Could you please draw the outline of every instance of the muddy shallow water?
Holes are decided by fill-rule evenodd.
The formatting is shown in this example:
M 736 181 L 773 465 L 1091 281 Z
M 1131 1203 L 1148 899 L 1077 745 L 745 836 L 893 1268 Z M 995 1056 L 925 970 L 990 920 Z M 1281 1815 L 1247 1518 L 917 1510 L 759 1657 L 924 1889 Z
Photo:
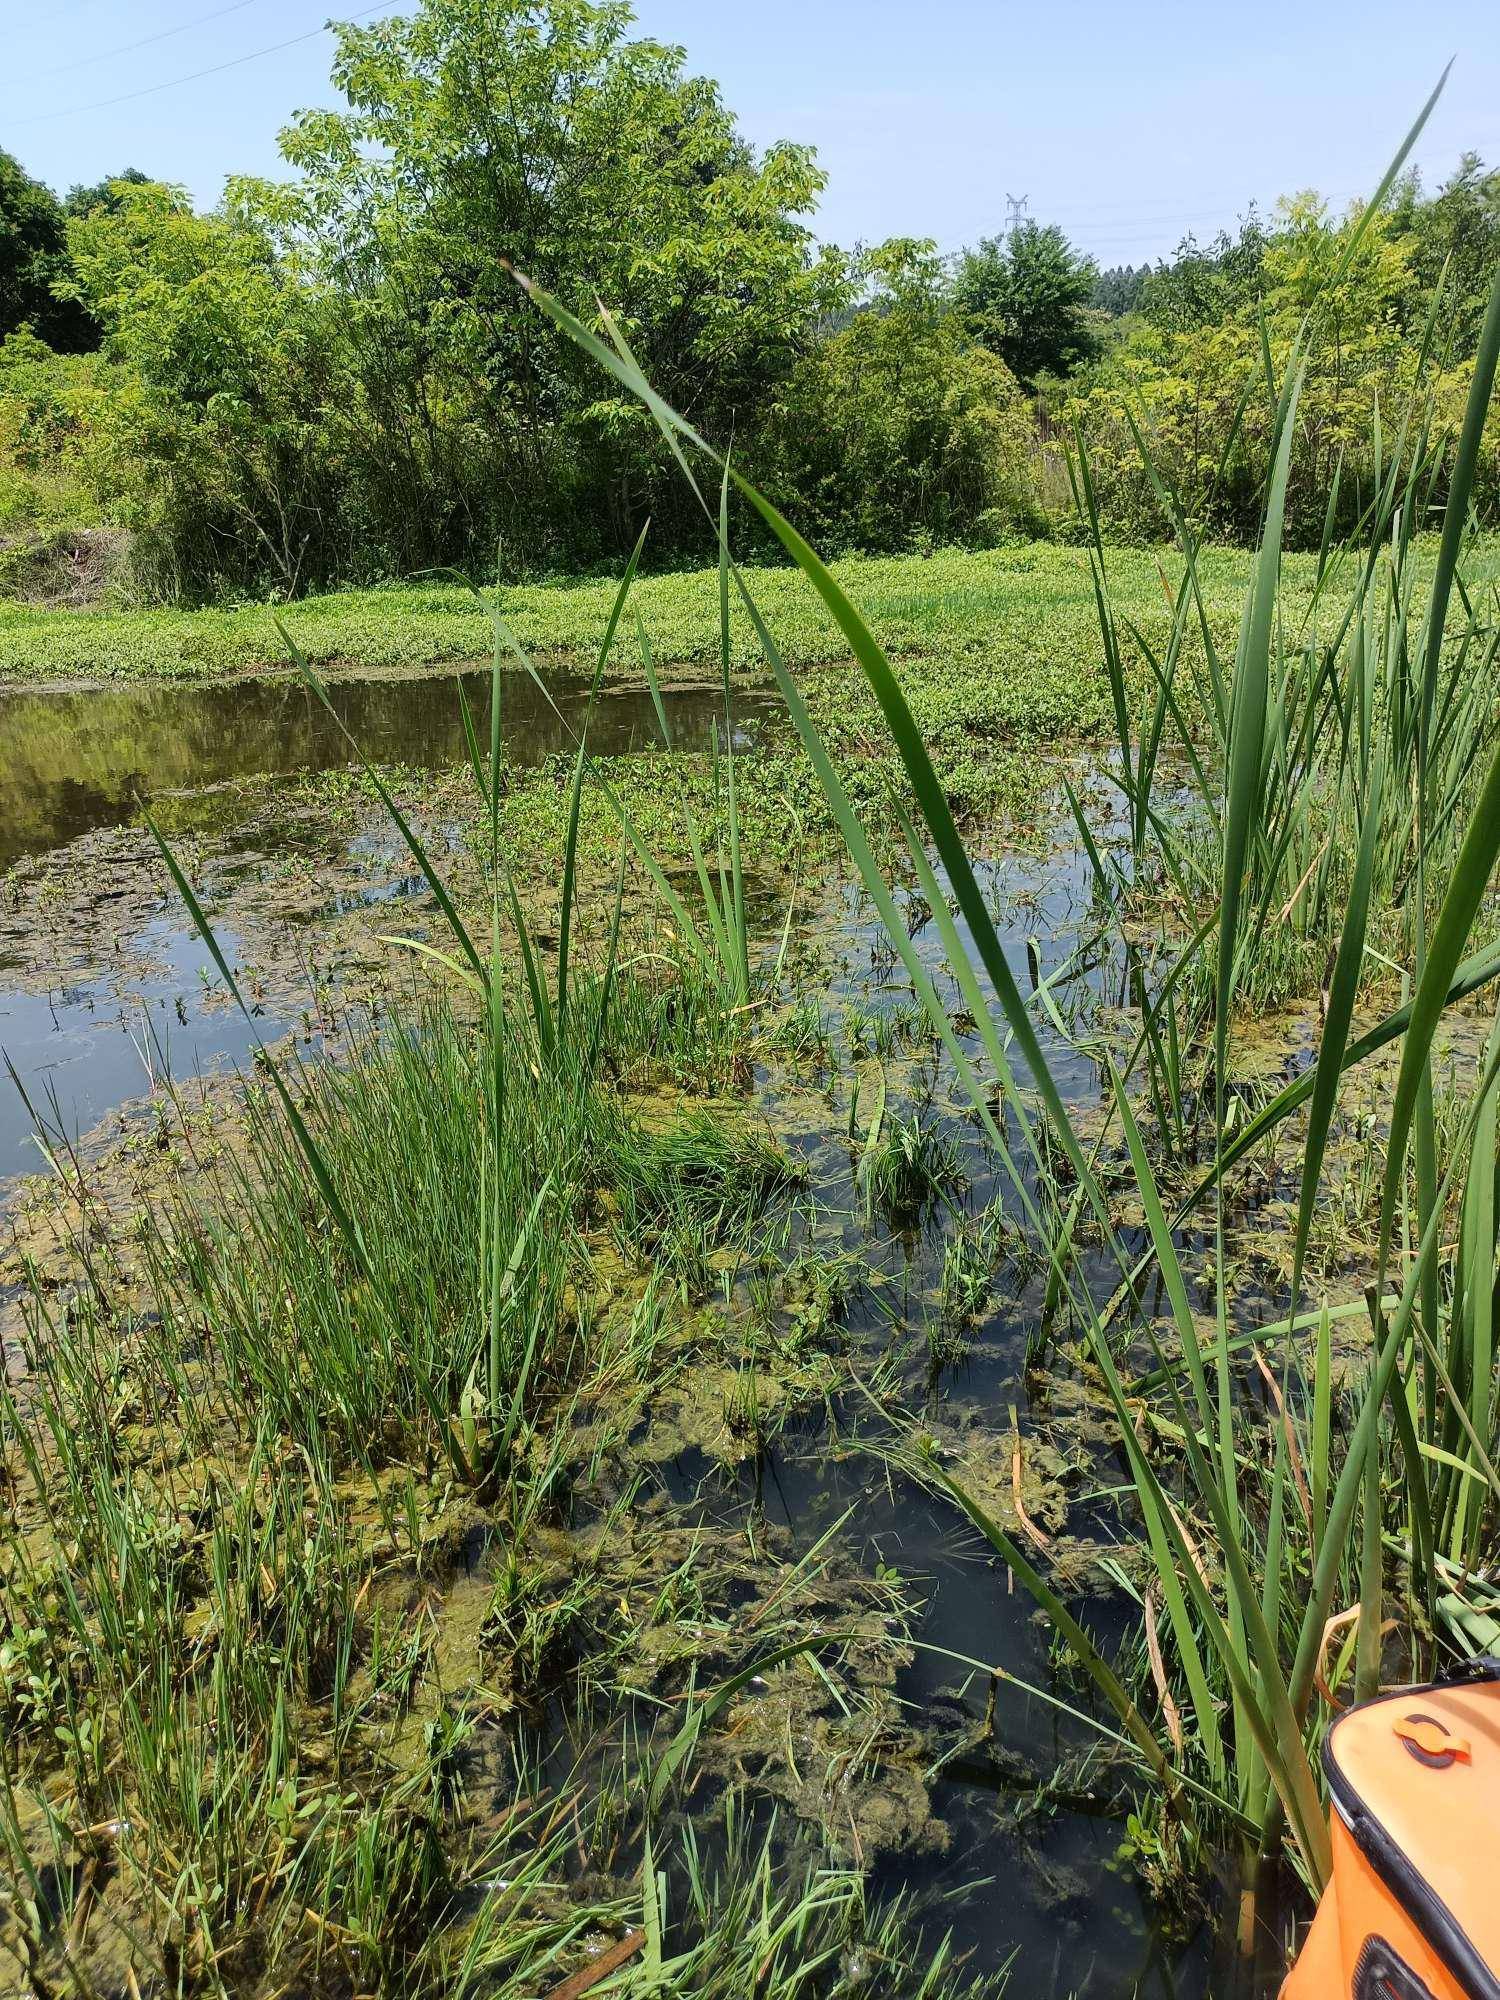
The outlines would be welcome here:
M 251 808 L 232 781 L 302 776 L 350 765 L 349 730 L 371 761 L 442 769 L 464 757 L 459 681 L 482 716 L 488 707 L 489 669 L 464 674 L 335 683 L 329 690 L 333 714 L 300 682 L 252 679 L 216 687 L 144 686 L 81 693 L 0 695 L 0 1047 L 45 1123 L 74 1138 L 169 1074 L 180 1079 L 250 1056 L 257 1038 L 217 985 L 210 959 L 154 862 L 142 877 L 145 836 L 90 846 L 85 837 L 128 826 L 144 803 L 169 799 L 184 824 L 200 823 L 241 872 L 286 862 L 277 828 L 247 839 L 242 822 Z M 550 676 L 547 693 L 519 672 L 507 677 L 504 712 L 506 757 L 523 769 L 573 749 L 590 688 L 575 675 Z M 287 917 L 335 915 L 413 896 L 423 889 L 388 840 L 366 844 L 358 879 L 344 879 L 309 913 L 289 899 Z M 22 858 L 52 857 L 54 869 L 65 852 L 91 880 L 92 923 L 86 930 L 70 897 L 67 926 L 29 895 L 5 894 L 3 871 Z M 608 688 L 593 707 L 589 741 L 595 755 L 611 757 L 661 743 L 651 694 L 643 688 Z M 723 695 L 716 688 L 688 686 L 662 692 L 675 745 L 703 750 L 723 723 Z M 7 1077 L 0 1091 L 0 1181 L 42 1167 L 26 1102 Z M 738 743 L 752 742 L 770 713 L 763 696 L 735 693 L 733 712 Z M 266 1007 L 258 1031 L 268 1042 L 295 1026 L 305 1007 Z M 224 940 L 234 961 L 240 944 L 231 931 Z
M 140 801 L 248 776 L 306 773 L 350 764 L 348 730 L 372 762 L 441 767 L 459 762 L 465 753 L 457 686 L 461 680 L 477 714 L 487 710 L 490 673 L 487 667 L 465 673 L 335 682 L 327 689 L 332 712 L 297 679 L 252 679 L 200 686 L 142 684 L 96 691 L 0 694 L 0 866 L 129 818 Z M 589 691 L 589 681 L 572 674 L 548 674 L 546 692 L 520 672 L 507 675 L 504 708 L 506 755 L 524 767 L 572 748 Z M 648 689 L 606 687 L 594 709 L 589 738 L 597 755 L 619 754 L 660 742 L 659 727 Z M 684 748 L 704 747 L 723 716 L 722 693 L 712 686 L 682 686 L 663 691 L 675 738 Z M 736 693 L 736 715 L 748 726 L 765 710 L 762 697 Z
M 1119 1787 L 1085 1728 L 1008 1681 L 998 1687 L 991 1731 L 982 1728 L 988 1680 L 948 1655 L 983 1661 L 1070 1704 L 1084 1700 L 1022 1594 L 948 1509 L 849 1444 L 861 1399 L 853 1393 L 794 1413 L 763 1451 L 723 1450 L 721 1421 L 681 1406 L 649 1455 L 674 1519 L 749 1540 L 775 1533 L 794 1558 L 836 1527 L 843 1561 L 866 1576 L 899 1571 L 924 1601 L 916 1648 L 894 1683 L 914 1749 L 881 1818 L 826 1827 L 889 1889 L 910 1889 L 987 1969 L 1016 1956 L 1013 1992 L 1105 2000 L 1209 1994 L 1214 1930 L 1205 1921 L 1183 1939 L 1154 1912 L 1122 1847 Z M 809 1172 L 781 1235 L 782 1257 L 858 1269 L 844 1321 L 854 1359 L 897 1353 L 891 1380 L 978 1484 L 1008 1504 L 1012 1426 L 1021 1433 L 1035 1511 L 1054 1538 L 1107 1540 L 1118 1531 L 1106 1490 L 1119 1478 L 1076 1381 L 1026 1370 L 1041 1305 L 1040 1277 L 1018 1257 L 998 1256 L 991 1290 L 940 1363 L 929 1357 L 947 1244 L 1007 1197 L 934 1045 L 912 1016 L 910 990 L 859 892 L 832 881 L 799 913 L 799 954 L 785 1012 L 814 1009 L 834 1061 L 804 1062 L 791 1035 L 769 1035 L 751 1085 L 752 1106 Z M 142 837 L 107 832 L 130 818 L 138 796 L 212 785 L 258 772 L 302 773 L 348 762 L 345 740 L 308 692 L 267 681 L 220 688 L 9 698 L 0 764 L 0 858 L 40 854 L 86 836 L 134 868 L 115 914 L 99 900 L 58 910 L 55 978 L 42 980 L 13 935 L 11 979 L 0 933 L 0 1039 L 44 1119 L 81 1134 L 168 1072 L 180 1082 L 252 1056 L 256 1041 L 294 1032 L 314 1052 L 337 1016 L 319 985 L 319 945 L 346 919 L 422 903 L 425 890 L 388 837 L 358 831 L 332 871 L 315 854 L 300 885 L 305 998 L 285 970 L 266 980 L 262 1014 L 252 1030 L 209 977 L 209 959 L 157 879 L 150 891 Z M 981 870 L 1013 963 L 1043 979 L 1076 957 L 1070 990 L 1084 1017 L 1066 1042 L 1038 1009 L 1039 1025 L 1063 1090 L 1080 1107 L 1098 1102 L 1100 1075 L 1080 1047 L 1089 1014 L 1124 1002 L 1120 964 L 1091 945 L 1088 871 L 1067 847 L 997 850 Z M 877 1087 L 891 1117 L 917 1117 L 955 1136 L 966 1186 L 917 1216 L 880 1213 L 858 1185 L 858 1141 Z M 333 692 L 341 715 L 373 759 L 439 767 L 457 761 L 463 746 L 452 678 L 343 684 Z M 233 798 L 212 813 L 199 860 L 226 886 L 288 865 L 274 841 L 235 826 Z M 568 731 L 529 681 L 508 692 L 507 752 L 520 763 L 569 747 Z M 596 716 L 594 747 L 621 752 L 657 740 L 649 695 L 611 693 Z M 11 1088 L 0 1095 L 0 1176 L 38 1167 L 27 1108 Z M 668 697 L 680 742 L 701 746 L 721 710 L 714 690 L 679 690 Z M 914 897 L 905 906 L 917 947 L 952 1003 L 936 930 Z M 1122 1632 L 1126 1600 L 1101 1593 L 1087 1603 L 1096 1630 Z M 6 921 L 34 927 L 48 917 L 23 895 Z M 576 712 L 582 687 L 559 682 L 558 704 Z M 568 1730 L 558 1721 L 550 1754 L 566 1762 Z M 252 949 L 231 932 L 224 941 L 235 962 Z

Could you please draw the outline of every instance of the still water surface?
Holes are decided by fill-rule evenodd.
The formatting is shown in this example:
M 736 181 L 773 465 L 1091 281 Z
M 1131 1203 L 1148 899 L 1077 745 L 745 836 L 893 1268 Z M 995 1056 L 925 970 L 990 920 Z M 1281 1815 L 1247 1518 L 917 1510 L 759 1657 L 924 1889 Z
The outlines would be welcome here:
M 301 681 L 263 679 L 202 686 L 152 684 L 79 692 L 0 695 L 0 870 L 24 854 L 46 851 L 87 832 L 128 820 L 141 800 L 263 774 L 291 775 L 344 766 L 355 761 L 344 729 L 372 762 L 443 768 L 465 757 L 458 685 L 461 679 L 476 716 L 487 715 L 491 672 L 487 668 L 462 674 L 333 683 L 329 690 L 333 713 Z M 513 673 L 506 678 L 503 711 L 505 755 L 522 767 L 574 749 L 589 682 L 573 675 L 548 675 L 546 695 L 529 676 Z M 607 688 L 592 713 L 590 744 L 598 755 L 621 754 L 660 743 L 660 730 L 648 689 Z M 721 691 L 704 685 L 663 691 L 674 739 L 687 748 L 704 748 L 724 713 Z M 748 725 L 768 709 L 766 697 L 736 694 L 735 718 Z
M 485 730 L 491 677 L 487 668 L 462 674 L 336 683 L 329 690 L 333 714 L 300 681 L 260 680 L 200 687 L 161 685 L 0 697 L 0 871 L 24 856 L 47 854 L 86 834 L 131 822 L 143 802 L 265 774 L 280 778 L 346 766 L 355 760 L 344 728 L 372 761 L 441 769 L 465 757 L 459 682 Z M 4 947 L 0 945 L 0 1044 L 37 1111 L 71 1137 L 87 1132 L 118 1106 L 145 1093 L 165 1067 L 178 1080 L 249 1057 L 255 1036 L 212 979 L 210 959 L 165 886 L 160 913 L 135 941 L 153 967 L 149 975 L 60 976 L 39 993 L 34 979 L 8 978 Z M 517 767 L 574 750 L 590 684 L 575 675 L 551 675 L 546 691 L 518 672 L 506 677 L 503 714 L 505 755 Z M 606 688 L 593 708 L 588 743 L 596 756 L 619 755 L 661 744 L 660 726 L 647 689 Z M 704 749 L 724 723 L 722 691 L 705 685 L 663 691 L 674 745 Z M 24 1096 L 0 1075 L 0 1181 L 43 1166 Z M 732 714 L 737 742 L 747 743 L 772 712 L 767 698 L 736 693 Z M 265 1040 L 276 1040 L 294 1021 L 270 1014 L 258 1023 Z M 421 888 L 408 879 L 378 896 Z M 224 938 L 233 963 L 237 940 Z

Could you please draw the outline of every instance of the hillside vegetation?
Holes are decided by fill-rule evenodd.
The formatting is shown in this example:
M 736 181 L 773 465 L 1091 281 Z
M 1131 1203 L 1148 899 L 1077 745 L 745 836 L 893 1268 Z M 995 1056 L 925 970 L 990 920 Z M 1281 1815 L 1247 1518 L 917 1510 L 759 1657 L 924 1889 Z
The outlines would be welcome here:
M 285 598 L 456 565 L 489 580 L 619 566 L 650 517 L 652 561 L 706 559 L 711 535 L 653 426 L 554 326 L 527 311 L 512 266 L 597 325 L 606 306 L 655 386 L 708 437 L 733 438 L 740 465 L 827 550 L 885 553 L 1082 535 L 1067 453 L 1082 450 L 1108 535 L 1151 543 L 1176 534 L 1166 484 L 1195 530 L 1239 542 L 1255 532 L 1279 374 L 1315 301 L 1286 510 L 1290 547 L 1357 523 L 1382 465 L 1457 427 L 1500 237 L 1500 177 L 1469 155 L 1435 193 L 1402 177 L 1346 259 L 1360 217 L 1305 191 L 1150 269 L 1099 272 L 1054 225 L 1025 220 L 949 259 L 913 237 L 842 252 L 813 234 L 824 174 L 807 145 L 749 146 L 718 84 L 692 74 L 683 51 L 637 37 L 623 0 L 424 0 L 409 16 L 339 26 L 332 73 L 346 106 L 298 114 L 281 134 L 284 179 L 231 177 L 212 213 L 138 169 L 58 200 L 5 155 L 0 168 L 0 589 L 42 603 L 120 593 L 133 602 L 203 603 L 246 595 Z M 1477 465 L 1472 499 L 1483 519 L 1494 515 L 1500 464 L 1491 438 Z M 1161 481 L 1146 473 L 1137 430 L 1149 437 Z

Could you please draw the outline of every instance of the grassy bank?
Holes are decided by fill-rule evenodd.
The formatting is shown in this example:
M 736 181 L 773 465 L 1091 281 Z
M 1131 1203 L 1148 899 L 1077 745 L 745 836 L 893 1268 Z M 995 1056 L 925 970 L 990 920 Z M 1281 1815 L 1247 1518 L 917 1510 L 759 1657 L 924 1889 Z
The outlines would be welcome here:
M 279 610 L 263 605 L 201 610 L 44 609 L 0 601 L 0 683 L 18 685 L 79 681 L 209 679 L 280 666 L 286 657 L 274 620 L 285 617 L 310 661 L 326 669 L 407 670 L 487 655 L 491 630 L 483 607 L 461 584 L 435 583 L 328 594 Z M 929 558 L 850 559 L 836 571 L 892 657 L 937 659 L 964 670 L 965 699 L 1059 723 L 1091 724 L 1107 699 L 1088 561 L 1084 550 L 1040 544 L 991 552 L 945 551 Z M 632 595 L 662 669 L 717 669 L 719 643 L 717 571 L 702 570 L 641 578 Z M 587 580 L 505 588 L 499 601 L 518 640 L 540 658 L 590 659 L 609 614 L 616 581 Z M 833 622 L 789 568 L 751 572 L 757 596 L 790 666 L 804 667 L 842 657 Z M 1148 633 L 1165 634 L 1171 619 L 1161 571 L 1178 572 L 1174 556 L 1147 549 L 1120 549 L 1111 555 L 1116 602 Z M 1200 569 L 1208 610 L 1231 634 L 1251 559 L 1242 549 L 1206 551 Z M 746 618 L 737 610 L 732 623 L 736 665 L 760 672 L 760 657 Z M 1305 595 L 1315 573 L 1315 558 L 1292 555 L 1285 566 L 1289 606 Z M 1015 672 L 1025 672 L 1024 701 L 1012 701 L 1007 690 Z

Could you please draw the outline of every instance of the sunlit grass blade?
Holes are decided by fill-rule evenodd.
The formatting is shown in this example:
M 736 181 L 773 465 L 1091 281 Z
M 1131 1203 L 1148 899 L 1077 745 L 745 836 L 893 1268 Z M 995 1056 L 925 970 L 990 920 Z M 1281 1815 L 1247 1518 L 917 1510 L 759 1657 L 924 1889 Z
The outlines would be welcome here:
M 277 629 L 299 671 L 331 717 L 339 733 L 350 746 L 371 785 L 420 870 L 466 960 L 482 982 L 488 982 L 488 970 L 425 848 L 377 770 L 372 766 L 337 711 L 322 681 L 317 677 L 289 631 L 278 620 Z
M 1376 764 L 1366 798 L 1353 877 L 1331 982 L 1310 1102 L 1292 1262 L 1292 1296 L 1294 1312 L 1299 1301 L 1303 1266 L 1333 1112 L 1363 966 L 1377 840 L 1380 831 L 1384 780 L 1383 763 Z

